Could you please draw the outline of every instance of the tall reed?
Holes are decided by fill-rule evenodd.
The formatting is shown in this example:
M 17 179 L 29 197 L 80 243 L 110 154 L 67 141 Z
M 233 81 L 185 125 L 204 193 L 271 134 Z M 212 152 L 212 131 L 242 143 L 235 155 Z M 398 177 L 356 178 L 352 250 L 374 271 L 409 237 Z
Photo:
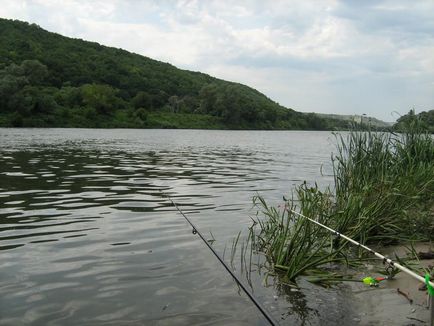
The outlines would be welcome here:
M 276 270 L 283 271 L 287 278 L 287 281 L 294 282 L 296 277 L 308 271 L 330 263 L 343 261 L 345 258 L 342 252 L 343 247 L 331 249 L 331 235 L 324 229 L 304 219 L 300 219 L 291 211 L 295 206 L 286 206 L 278 208 L 268 206 L 264 199 L 257 195 L 254 199 L 255 205 L 260 209 L 261 215 L 257 220 L 260 232 L 256 235 L 254 244 L 258 250 L 263 251 Z M 309 188 L 305 183 L 296 190 L 301 198 L 310 198 L 301 200 L 301 212 L 308 215 L 315 214 L 321 222 L 327 224 L 329 221 L 329 214 L 323 214 L 326 210 L 330 209 L 330 197 L 318 190 L 318 187 Z M 293 205 L 293 202 L 288 201 L 288 205 Z
M 337 155 L 333 159 L 335 191 L 335 207 L 332 220 L 338 230 L 362 241 L 370 241 L 379 240 L 388 241 L 402 238 L 431 239 L 434 232 L 433 218 L 434 200 L 434 141 L 431 136 L 420 131 L 415 127 L 411 127 L 403 134 L 364 132 L 353 131 L 346 136 L 338 135 Z
M 310 186 L 305 183 L 296 188 L 291 199 L 285 199 L 284 206 L 276 207 L 269 206 L 261 196 L 254 197 L 254 203 L 258 209 L 257 223 L 258 229 L 253 244 L 265 254 L 276 270 L 282 270 L 290 281 L 294 281 L 296 277 L 310 270 L 320 268 L 328 263 L 347 260 L 344 249 L 347 244 L 334 240 L 331 247 L 330 233 L 304 219 L 297 218 L 291 211 L 295 209 L 307 216 L 315 218 L 320 222 L 363 243 L 370 242 L 392 243 L 401 240 L 432 240 L 434 235 L 434 138 L 418 129 L 417 123 L 412 123 L 403 134 L 353 130 L 346 134 L 336 134 L 337 152 L 332 158 L 334 177 L 334 187 L 320 191 L 317 185 Z

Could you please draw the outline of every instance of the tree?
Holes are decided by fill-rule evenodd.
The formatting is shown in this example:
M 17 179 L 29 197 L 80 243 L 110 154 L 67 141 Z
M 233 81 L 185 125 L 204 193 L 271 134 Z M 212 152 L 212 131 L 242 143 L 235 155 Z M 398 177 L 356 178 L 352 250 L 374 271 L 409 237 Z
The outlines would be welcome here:
M 133 105 L 135 109 L 143 108 L 150 109 L 152 108 L 152 99 L 151 95 L 147 92 L 143 91 L 139 91 L 136 95 L 132 100 Z
M 76 87 L 66 86 L 57 91 L 54 97 L 56 102 L 60 105 L 67 108 L 80 107 L 83 103 L 83 99 L 81 89 Z
M 199 111 L 203 113 L 207 113 L 212 114 L 214 110 L 214 106 L 216 101 L 217 89 L 217 85 L 215 84 L 207 84 L 202 87 L 199 93 L 200 104 Z
M 95 108 L 99 113 L 106 114 L 110 114 L 116 106 L 117 102 L 116 94 L 116 90 L 111 87 L 107 85 L 93 84 L 86 84 L 81 87 L 81 90 L 83 99 L 83 103 L 89 107 Z
M 42 82 L 48 73 L 47 67 L 36 60 L 25 60 L 19 66 L 15 64 L 11 64 L 4 69 L 0 71 L 0 109 L 12 111 L 18 108 L 19 109 L 25 111 L 29 110 L 35 103 L 35 96 L 34 91 L 30 88 L 24 89 L 30 85 L 36 85 Z
M 49 114 L 56 106 L 54 99 L 50 95 L 43 92 L 40 88 L 33 86 L 27 85 L 19 91 L 12 96 L 9 101 L 9 106 L 19 113 L 23 116 L 29 116 L 32 114 Z
M 178 112 L 179 108 L 180 100 L 177 95 L 172 95 L 174 96 L 169 97 L 168 102 L 171 109 L 172 113 L 174 113 Z
M 41 63 L 37 60 L 24 60 L 21 65 L 21 67 L 28 81 L 31 85 L 37 85 L 41 84 L 48 75 L 48 70 L 46 66 Z

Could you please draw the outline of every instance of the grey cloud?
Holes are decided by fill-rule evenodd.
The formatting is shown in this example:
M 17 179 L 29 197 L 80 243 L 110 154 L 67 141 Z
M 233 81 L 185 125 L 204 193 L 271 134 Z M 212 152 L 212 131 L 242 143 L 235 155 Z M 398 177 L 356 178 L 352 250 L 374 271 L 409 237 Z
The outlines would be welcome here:
M 395 1 L 389 4 L 393 7 L 387 9 L 388 1 L 341 1 L 337 7 L 333 10 L 333 14 L 339 17 L 351 20 L 361 31 L 369 33 L 387 33 L 396 34 L 397 38 L 408 35 L 413 38 L 414 43 L 418 41 L 412 34 L 422 34 L 421 37 L 432 37 L 434 30 L 434 22 L 433 18 L 434 8 L 434 3 L 427 1 L 419 1 L 409 2 Z

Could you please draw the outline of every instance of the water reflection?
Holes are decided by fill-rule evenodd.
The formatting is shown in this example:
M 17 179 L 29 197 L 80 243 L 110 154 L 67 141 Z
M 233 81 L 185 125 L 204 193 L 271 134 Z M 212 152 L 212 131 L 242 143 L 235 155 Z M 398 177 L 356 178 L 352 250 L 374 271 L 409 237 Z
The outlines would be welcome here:
M 0 248 L 2 255 L 0 270 L 0 324 L 99 324 L 103 325 L 138 324 L 170 325 L 174 324 L 259 325 L 267 323 L 244 296 L 239 296 L 233 282 L 199 240 L 192 235 L 187 225 L 163 194 L 168 194 L 205 234 L 212 233 L 216 240 L 214 246 L 220 253 L 238 231 L 250 223 L 251 197 L 258 191 L 275 201 L 301 180 L 320 180 L 320 165 L 328 160 L 331 147 L 327 133 L 268 132 L 239 132 L 148 130 L 135 131 L 121 130 L 0 129 Z M 251 283 L 265 303 L 272 290 L 261 287 L 261 274 Z M 291 315 L 310 314 L 300 303 L 300 309 L 289 310 Z M 288 311 L 288 306 L 281 306 L 281 311 Z M 321 181 L 325 184 L 329 181 L 323 177 Z

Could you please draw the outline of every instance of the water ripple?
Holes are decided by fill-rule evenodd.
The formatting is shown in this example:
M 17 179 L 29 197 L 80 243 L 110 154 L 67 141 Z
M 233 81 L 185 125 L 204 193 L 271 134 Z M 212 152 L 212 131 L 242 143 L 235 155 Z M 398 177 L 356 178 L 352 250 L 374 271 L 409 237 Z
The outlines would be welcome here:
M 136 324 L 169 325 L 260 325 L 266 323 L 247 299 L 237 293 L 237 288 L 167 199 L 168 194 L 203 232 L 216 240 L 214 246 L 220 253 L 238 231 L 250 223 L 251 197 L 259 192 L 277 201 L 301 180 L 319 180 L 321 164 L 328 160 L 330 149 L 326 133 L 287 133 L 148 130 L 133 131 L 125 130 L 0 129 L 0 250 L 2 254 L 0 269 L 0 324 L 33 324 L 54 325 L 77 324 L 109 325 Z

